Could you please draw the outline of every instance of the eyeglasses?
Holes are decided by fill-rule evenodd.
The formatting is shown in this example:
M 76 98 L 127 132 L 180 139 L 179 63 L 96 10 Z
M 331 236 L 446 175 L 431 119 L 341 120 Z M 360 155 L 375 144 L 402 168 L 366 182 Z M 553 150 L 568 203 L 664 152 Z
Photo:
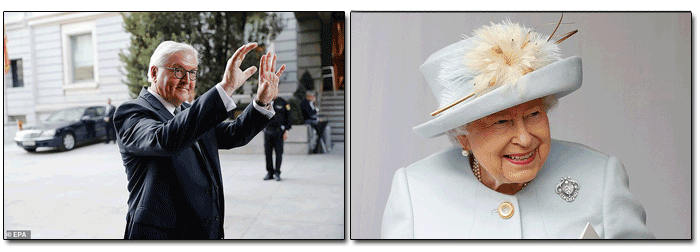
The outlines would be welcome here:
M 181 79 L 185 77 L 185 73 L 189 73 L 189 79 L 193 81 L 195 81 L 196 80 L 197 70 L 186 71 L 185 69 L 179 68 L 171 68 L 165 67 L 163 68 L 171 70 L 173 71 L 176 78 Z

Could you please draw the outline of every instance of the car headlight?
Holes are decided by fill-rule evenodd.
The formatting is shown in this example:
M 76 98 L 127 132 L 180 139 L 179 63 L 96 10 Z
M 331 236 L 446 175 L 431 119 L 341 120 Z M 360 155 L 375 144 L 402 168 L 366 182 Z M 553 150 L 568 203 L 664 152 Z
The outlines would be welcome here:
M 52 129 L 50 130 L 46 130 L 41 133 L 41 136 L 44 137 L 53 137 L 55 134 L 56 133 L 56 129 Z

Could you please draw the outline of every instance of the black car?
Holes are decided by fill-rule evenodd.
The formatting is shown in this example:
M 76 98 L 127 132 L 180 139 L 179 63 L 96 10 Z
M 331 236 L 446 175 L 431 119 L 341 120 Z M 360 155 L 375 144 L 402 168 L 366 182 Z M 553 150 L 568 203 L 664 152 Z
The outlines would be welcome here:
M 71 150 L 78 144 L 99 141 L 107 141 L 106 123 L 104 121 L 106 106 L 91 106 L 89 107 L 76 107 L 59 110 L 54 112 L 39 124 L 34 126 L 26 127 L 16 133 L 14 140 L 21 147 L 30 152 L 35 152 L 37 147 L 56 147 L 63 151 Z

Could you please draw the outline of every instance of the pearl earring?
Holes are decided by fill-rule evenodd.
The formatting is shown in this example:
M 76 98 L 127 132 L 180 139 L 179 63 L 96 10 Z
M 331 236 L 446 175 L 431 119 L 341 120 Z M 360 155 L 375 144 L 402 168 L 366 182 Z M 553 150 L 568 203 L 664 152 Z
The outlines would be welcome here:
M 466 157 L 469 156 L 469 152 L 465 149 L 463 149 L 461 154 Z

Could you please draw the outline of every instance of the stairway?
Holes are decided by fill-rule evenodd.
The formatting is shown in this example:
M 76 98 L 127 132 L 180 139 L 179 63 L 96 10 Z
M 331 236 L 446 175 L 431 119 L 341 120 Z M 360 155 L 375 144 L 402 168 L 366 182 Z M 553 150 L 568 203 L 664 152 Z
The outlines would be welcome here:
M 345 139 L 344 130 L 344 109 L 345 105 L 344 90 L 340 90 L 336 91 L 324 91 L 320 98 L 319 104 L 320 110 L 318 115 L 328 121 L 331 128 L 331 141 L 336 144 L 338 143 L 343 144 Z

